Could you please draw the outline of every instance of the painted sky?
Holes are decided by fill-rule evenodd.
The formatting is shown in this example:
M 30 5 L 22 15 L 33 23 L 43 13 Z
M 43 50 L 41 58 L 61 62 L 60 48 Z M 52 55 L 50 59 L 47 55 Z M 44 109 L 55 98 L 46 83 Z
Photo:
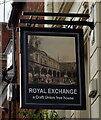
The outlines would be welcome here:
M 64 62 L 74 62 L 76 61 L 75 46 L 75 38 L 73 37 L 64 37 L 48 36 L 41 36 L 39 37 L 38 35 L 40 42 L 40 49 L 46 52 L 48 55 L 56 60 L 58 60 Z

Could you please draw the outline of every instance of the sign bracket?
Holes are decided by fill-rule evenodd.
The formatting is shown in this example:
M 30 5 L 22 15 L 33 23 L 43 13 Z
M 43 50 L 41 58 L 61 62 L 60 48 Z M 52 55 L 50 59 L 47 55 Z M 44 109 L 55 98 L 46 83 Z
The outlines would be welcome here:
M 43 18 L 41 19 L 32 19 L 33 18 L 31 17 L 31 19 L 24 19 L 20 19 L 20 23 L 24 23 L 35 24 L 49 24 L 64 25 L 71 25 L 69 26 L 74 25 L 72 26 L 76 25 L 83 26 L 89 26 L 93 31 L 94 27 L 94 22 L 84 21 L 69 21 L 55 20 L 44 20 Z M 45 12 L 47 13 L 43 12 L 45 13 L 35 12 L 23 12 L 23 15 L 28 16 L 36 16 L 36 17 L 43 16 L 43 17 L 48 16 L 54 16 L 59 17 L 57 16 L 64 17 L 71 17 L 74 18 L 72 17 L 84 18 L 88 19 L 89 18 L 89 14 L 82 14 L 68 13 L 69 14 L 65 13 L 49 13 Z

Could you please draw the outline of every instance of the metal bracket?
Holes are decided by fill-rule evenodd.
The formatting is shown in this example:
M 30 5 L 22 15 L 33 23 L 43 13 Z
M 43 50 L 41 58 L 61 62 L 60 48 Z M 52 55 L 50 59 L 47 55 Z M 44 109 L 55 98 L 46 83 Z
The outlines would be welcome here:
M 54 24 L 58 25 L 56 24 L 61 25 L 76 25 L 85 26 L 89 26 L 93 31 L 94 27 L 94 22 L 82 21 L 69 21 L 55 20 L 48 20 L 40 19 L 42 20 L 28 19 L 20 19 L 20 23 L 24 23 L 35 24 Z M 48 16 L 54 16 L 69 17 L 76 17 L 85 18 L 89 18 L 89 14 L 82 14 L 68 13 L 69 14 L 63 13 L 43 13 L 29 12 L 23 12 L 23 15 L 28 15 L 32 16 L 30 15 L 35 16 L 45 16 L 43 17 Z
M 22 15 L 27 15 L 32 16 L 30 15 L 35 16 L 55 16 L 68 17 L 76 17 L 89 18 L 89 14 L 83 14 L 69 13 L 54 13 L 42 12 L 44 13 L 40 12 L 23 12 Z
M 94 29 L 94 23 L 93 22 L 81 21 L 65 21 L 51 20 L 34 20 L 24 19 L 20 19 L 20 23 L 24 23 L 37 24 L 52 24 L 65 25 L 77 25 L 88 26 L 92 29 Z

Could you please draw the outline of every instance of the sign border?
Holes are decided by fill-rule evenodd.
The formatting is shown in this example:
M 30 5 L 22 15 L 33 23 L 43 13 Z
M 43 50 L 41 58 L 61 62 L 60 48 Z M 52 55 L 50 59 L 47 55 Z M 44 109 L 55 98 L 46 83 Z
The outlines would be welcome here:
M 58 109 L 75 110 L 85 110 L 86 108 L 86 102 L 85 89 L 85 85 L 84 68 L 84 51 L 83 30 L 81 29 L 72 29 L 56 28 L 35 28 L 25 27 L 21 27 L 20 30 L 20 107 L 23 108 L 37 108 L 54 109 Z M 26 53 L 27 51 L 26 47 L 27 48 L 26 44 L 27 36 L 30 35 L 34 35 L 51 36 L 58 36 L 75 37 L 76 45 L 77 64 L 78 76 L 80 84 L 79 86 L 81 90 L 80 93 L 80 97 L 81 103 L 79 104 L 65 105 L 67 104 L 50 104 L 28 103 L 26 101 L 26 86 L 27 72 L 26 67 L 27 59 L 26 61 L 27 55 Z

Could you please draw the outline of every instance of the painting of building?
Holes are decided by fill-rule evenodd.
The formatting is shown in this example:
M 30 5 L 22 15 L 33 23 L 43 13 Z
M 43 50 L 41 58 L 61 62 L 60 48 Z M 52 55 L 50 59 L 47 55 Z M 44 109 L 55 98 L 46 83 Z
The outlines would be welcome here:
M 28 81 L 29 81 L 29 83 L 31 84 L 31 83 L 43 83 L 43 84 L 46 83 L 47 84 L 48 83 L 48 84 L 68 84 L 68 85 L 71 85 L 71 84 L 77 84 L 77 76 L 76 76 L 76 59 L 75 56 L 71 57 L 72 61 L 69 61 L 69 58 L 66 56 L 67 53 L 65 53 L 65 55 L 62 56 L 62 55 L 59 55 L 60 53 L 59 52 L 60 52 L 59 49 L 61 46 L 60 42 L 59 41 L 61 41 L 61 40 L 57 41 L 58 38 L 55 37 L 56 40 L 54 40 L 54 38 L 46 37 L 45 36 L 44 37 L 39 37 L 39 36 L 30 36 L 30 35 L 28 36 L 28 78 L 29 80 Z M 73 53 L 75 48 L 74 44 L 71 44 L 71 45 L 73 45 L 71 48 Z M 54 43 L 48 44 L 48 42 L 51 38 L 52 42 L 54 41 Z M 68 40 L 66 41 L 66 43 L 68 47 Z M 57 42 L 56 45 L 58 44 L 58 46 L 53 45 L 55 44 L 55 42 Z M 45 39 L 47 38 L 47 39 L 50 39 L 48 41 L 46 40 Z M 46 44 L 48 44 L 48 47 L 47 46 L 45 47 Z M 57 49 L 56 51 L 58 52 L 55 52 L 55 49 Z M 61 51 L 61 52 L 64 52 L 64 51 Z M 75 55 L 74 53 L 72 54 Z M 61 38 L 62 40 L 63 38 Z M 49 46 L 51 46 L 51 48 Z M 53 51 L 51 49 L 53 49 Z M 68 50 L 68 48 L 67 49 Z

